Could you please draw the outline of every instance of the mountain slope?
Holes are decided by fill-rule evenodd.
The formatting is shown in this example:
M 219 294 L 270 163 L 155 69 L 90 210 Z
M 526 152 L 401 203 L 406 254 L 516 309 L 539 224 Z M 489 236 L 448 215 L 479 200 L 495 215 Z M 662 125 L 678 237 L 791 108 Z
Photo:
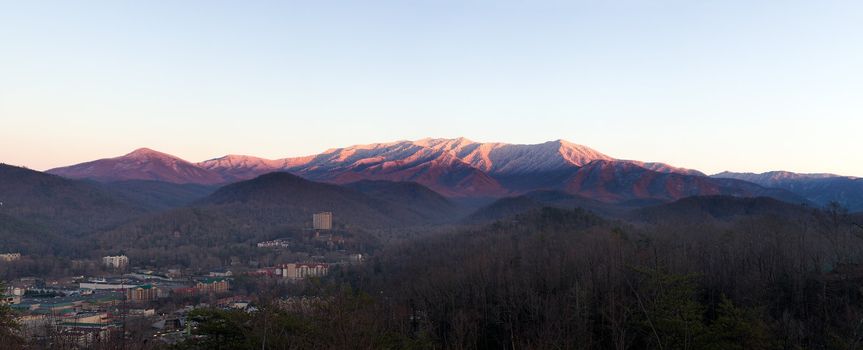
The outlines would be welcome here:
M 68 246 L 72 239 L 57 234 L 52 230 L 38 225 L 22 221 L 12 216 L 0 212 L 0 246 L 0 253 L 15 252 L 25 254 L 51 254 L 55 253 L 55 249 L 60 246 Z
M 213 185 L 226 182 L 219 174 L 173 156 L 142 147 L 130 153 L 119 157 L 102 159 L 70 166 L 51 169 L 46 172 L 72 179 L 90 179 L 101 181 L 150 180 L 181 184 L 189 183 Z

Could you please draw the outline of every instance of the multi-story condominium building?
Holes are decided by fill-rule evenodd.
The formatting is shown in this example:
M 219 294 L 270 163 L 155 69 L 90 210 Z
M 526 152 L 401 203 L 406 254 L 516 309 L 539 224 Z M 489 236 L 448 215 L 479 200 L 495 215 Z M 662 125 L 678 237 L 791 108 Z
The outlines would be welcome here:
M 194 288 L 198 294 L 220 294 L 228 292 L 229 288 L 229 283 L 228 279 L 224 278 L 206 278 L 197 282 Z
M 320 277 L 325 276 L 328 272 L 329 268 L 328 264 L 320 263 L 290 263 L 281 265 L 277 274 L 281 275 L 283 278 L 296 279 L 303 279 L 309 277 Z
M 115 268 L 122 268 L 127 266 L 129 262 L 128 257 L 124 255 L 119 255 L 117 256 L 106 256 L 102 258 L 103 264 L 108 267 Z
M 332 212 L 321 212 L 313 215 L 313 228 L 316 230 L 332 230 Z
M 132 288 L 126 290 L 126 294 L 127 300 L 134 302 L 149 301 L 155 300 L 159 298 L 159 289 L 151 284 L 147 284 Z

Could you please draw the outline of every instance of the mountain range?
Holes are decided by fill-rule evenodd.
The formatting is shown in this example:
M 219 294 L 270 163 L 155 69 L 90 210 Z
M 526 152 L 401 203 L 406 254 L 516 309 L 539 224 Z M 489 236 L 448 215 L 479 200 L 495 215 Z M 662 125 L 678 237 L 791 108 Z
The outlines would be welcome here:
M 448 139 L 428 139 L 369 144 L 327 150 L 319 154 L 301 157 L 273 159 L 239 155 L 229 155 L 195 163 L 167 154 L 144 148 L 119 157 L 109 158 L 48 170 L 52 174 L 74 179 L 87 179 L 104 182 L 148 180 L 178 184 L 223 185 L 250 179 L 270 172 L 288 172 L 308 180 L 336 184 L 346 184 L 361 181 L 415 182 L 449 198 L 483 198 L 490 199 L 519 196 L 536 191 L 556 191 L 609 203 L 660 203 L 698 195 L 767 196 L 794 203 L 822 204 L 835 198 L 857 210 L 861 196 L 843 187 L 841 193 L 826 195 L 817 192 L 820 187 L 785 186 L 727 174 L 708 176 L 696 170 L 680 168 L 666 164 L 617 159 L 585 146 L 561 140 L 529 145 L 475 142 L 464 138 Z M 857 179 L 839 177 L 852 186 L 858 183 Z M 804 181 L 824 180 L 806 177 Z M 832 191 L 839 185 L 826 186 Z
M 0 249 L 42 252 L 92 251 L 93 246 L 106 252 L 121 247 L 203 246 L 270 238 L 282 231 L 307 227 L 312 212 L 334 211 L 339 227 L 399 231 L 428 226 L 486 223 L 545 207 L 587 209 L 599 215 L 626 219 L 674 217 L 666 211 L 702 218 L 751 213 L 794 212 L 837 202 L 854 212 L 863 210 L 862 179 L 828 174 L 799 174 L 784 172 L 753 174 L 727 172 L 708 176 L 698 171 L 665 164 L 616 159 L 587 147 L 560 140 L 532 145 L 477 143 L 461 138 L 392 142 L 332 149 L 313 156 L 272 160 L 248 156 L 228 156 L 195 163 L 146 148 L 118 157 L 98 160 L 42 172 L 0 164 L 0 235 L 6 238 Z M 737 202 L 732 198 L 771 198 Z

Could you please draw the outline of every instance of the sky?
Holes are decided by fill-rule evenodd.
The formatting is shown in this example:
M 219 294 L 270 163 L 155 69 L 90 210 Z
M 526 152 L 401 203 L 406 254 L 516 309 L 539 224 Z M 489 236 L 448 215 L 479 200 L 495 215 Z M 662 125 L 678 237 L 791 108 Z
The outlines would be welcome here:
M 477 141 L 533 143 L 562 139 L 585 145 L 617 158 L 658 161 L 708 172 L 781 170 L 863 175 L 863 1 L 616 0 L 572 1 L 457 0 L 409 1 L 16 1 L 0 0 L 0 162 L 42 170 L 126 153 L 145 146 L 196 162 L 232 153 L 274 158 L 313 154 L 334 147 L 428 137 L 465 137 Z

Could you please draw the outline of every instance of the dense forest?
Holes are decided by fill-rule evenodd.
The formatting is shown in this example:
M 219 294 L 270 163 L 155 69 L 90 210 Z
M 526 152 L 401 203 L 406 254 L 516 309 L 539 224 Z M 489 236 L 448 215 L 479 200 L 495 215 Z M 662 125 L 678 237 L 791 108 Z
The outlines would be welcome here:
M 800 207 L 790 212 L 765 209 L 773 204 L 758 199 L 700 198 L 705 215 L 672 217 L 665 222 L 605 220 L 586 211 L 545 208 L 482 228 L 429 237 L 389 248 L 360 268 L 340 270 L 325 280 L 308 284 L 304 302 L 274 302 L 253 313 L 217 310 L 198 310 L 194 317 L 202 325 L 197 331 L 202 337 L 182 344 L 179 348 L 329 348 L 568 349 L 796 349 L 801 348 L 854 349 L 863 341 L 863 232 L 858 219 L 837 207 L 822 210 Z

